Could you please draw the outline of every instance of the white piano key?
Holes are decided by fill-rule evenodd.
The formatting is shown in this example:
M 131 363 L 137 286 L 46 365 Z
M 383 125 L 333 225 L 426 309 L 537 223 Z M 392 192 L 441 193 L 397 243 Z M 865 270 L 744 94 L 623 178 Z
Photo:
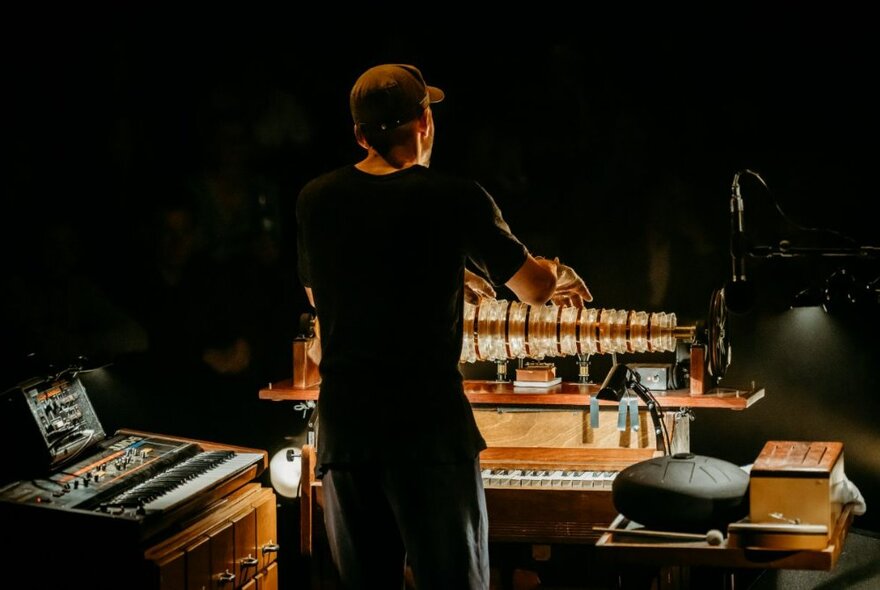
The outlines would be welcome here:
M 521 486 L 522 482 L 522 470 L 510 470 L 509 477 L 505 480 L 504 485 L 508 487 L 517 487 Z
M 491 485 L 495 486 L 499 486 L 501 482 L 506 475 L 507 471 L 506 469 L 500 469 L 494 470 L 491 475 L 490 480 Z
M 537 475 L 540 487 L 551 487 L 551 480 L 550 471 L 546 470 L 540 470 Z

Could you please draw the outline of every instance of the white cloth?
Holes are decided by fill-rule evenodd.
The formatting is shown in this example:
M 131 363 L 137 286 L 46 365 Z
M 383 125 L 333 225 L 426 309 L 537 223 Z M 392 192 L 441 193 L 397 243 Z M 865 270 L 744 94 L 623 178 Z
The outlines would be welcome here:
M 857 516 L 862 515 L 866 512 L 866 503 L 861 493 L 855 485 L 848 479 L 844 476 L 843 480 L 832 485 L 831 496 L 832 501 L 840 502 L 843 504 L 854 504 L 853 509 L 853 514 Z

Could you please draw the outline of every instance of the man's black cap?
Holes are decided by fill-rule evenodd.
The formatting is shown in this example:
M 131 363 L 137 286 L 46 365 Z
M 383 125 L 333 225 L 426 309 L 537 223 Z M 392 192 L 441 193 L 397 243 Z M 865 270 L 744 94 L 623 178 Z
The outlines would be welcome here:
M 383 64 L 368 69 L 355 82 L 350 95 L 350 107 L 353 119 L 356 124 L 374 126 L 382 130 L 391 129 L 411 120 L 421 112 L 428 104 L 442 101 L 446 95 L 438 88 L 427 85 L 419 69 L 411 65 L 401 64 Z

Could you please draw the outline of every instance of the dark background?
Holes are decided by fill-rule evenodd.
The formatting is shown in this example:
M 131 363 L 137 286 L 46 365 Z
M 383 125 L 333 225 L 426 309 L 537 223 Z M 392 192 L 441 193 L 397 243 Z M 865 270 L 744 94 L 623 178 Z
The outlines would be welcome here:
M 832 247 L 880 244 L 874 214 L 877 139 L 876 35 L 867 35 L 867 15 L 807 13 L 739 15 L 735 18 L 656 21 L 592 20 L 571 33 L 560 30 L 564 15 L 506 26 L 473 24 L 396 36 L 402 17 L 325 32 L 306 20 L 266 19 L 170 26 L 130 14 L 100 26 L 58 18 L 26 21 L 4 43 L 4 152 L 2 223 L 2 375 L 5 386 L 85 355 L 89 366 L 111 365 L 88 376 L 105 429 L 140 428 L 277 450 L 302 436 L 302 416 L 289 405 L 258 401 L 257 388 L 290 375 L 290 345 L 307 304 L 295 274 L 295 197 L 306 180 L 362 156 L 352 136 L 347 94 L 358 73 L 379 62 L 413 63 L 448 95 L 435 109 L 437 132 L 432 167 L 476 178 L 495 196 L 513 230 L 537 255 L 558 256 L 585 277 L 597 307 L 675 312 L 681 325 L 707 321 L 710 295 L 729 278 L 729 195 L 734 172 L 747 168 L 760 173 L 770 191 L 747 174 L 741 180 L 751 244 Z M 819 308 L 787 309 L 797 292 L 823 287 L 830 274 L 843 268 L 862 285 L 880 276 L 878 260 L 814 257 L 747 261 L 758 299 L 752 309 L 728 318 L 734 359 L 721 386 L 765 388 L 767 397 L 745 412 L 701 410 L 692 426 L 692 450 L 742 464 L 752 462 L 766 440 L 843 440 L 848 474 L 868 498 L 868 511 L 855 525 L 876 530 L 880 480 L 876 303 L 825 313 Z M 394 298 L 417 296 L 399 285 L 364 285 L 388 291 L 388 305 L 376 318 L 393 317 Z M 600 381 L 611 360 L 595 357 L 592 374 Z M 395 376 L 417 375 L 418 367 L 394 367 Z M 560 359 L 561 373 L 573 375 L 573 359 Z

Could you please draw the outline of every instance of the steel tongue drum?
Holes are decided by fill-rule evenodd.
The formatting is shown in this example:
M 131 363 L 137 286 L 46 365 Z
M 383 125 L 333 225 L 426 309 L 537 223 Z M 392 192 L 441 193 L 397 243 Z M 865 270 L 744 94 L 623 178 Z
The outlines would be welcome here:
M 710 529 L 725 530 L 728 524 L 748 515 L 748 495 L 749 475 L 738 466 L 720 459 L 688 453 L 678 453 L 673 455 L 653 458 L 631 465 L 618 474 L 612 485 L 612 499 L 616 510 L 629 519 L 651 529 L 670 531 L 705 532 Z

